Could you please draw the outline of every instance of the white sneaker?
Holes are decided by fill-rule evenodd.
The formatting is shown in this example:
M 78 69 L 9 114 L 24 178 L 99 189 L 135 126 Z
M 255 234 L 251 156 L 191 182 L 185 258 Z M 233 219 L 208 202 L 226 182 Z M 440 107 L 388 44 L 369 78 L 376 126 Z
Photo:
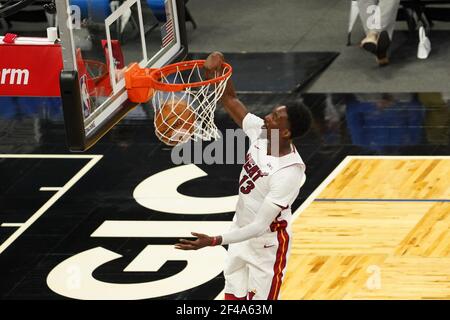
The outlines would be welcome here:
M 421 26 L 419 30 L 419 41 L 417 57 L 420 59 L 427 59 L 431 51 L 431 43 L 429 39 L 426 35 L 425 30 L 423 26 Z

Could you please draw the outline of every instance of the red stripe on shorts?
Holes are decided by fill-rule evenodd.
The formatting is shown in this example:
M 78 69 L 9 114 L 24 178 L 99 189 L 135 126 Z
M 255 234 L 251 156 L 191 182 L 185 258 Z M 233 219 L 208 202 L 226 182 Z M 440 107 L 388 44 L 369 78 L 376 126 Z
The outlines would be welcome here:
M 287 255 L 289 240 L 289 236 L 285 228 L 283 227 L 281 228 L 277 228 L 277 236 L 279 244 L 274 265 L 274 275 L 272 281 L 271 288 L 268 296 L 268 300 L 276 300 L 279 294 L 282 282 L 284 268 L 286 267 Z
M 225 300 L 246 300 L 246 297 L 237 297 L 233 294 L 225 293 Z

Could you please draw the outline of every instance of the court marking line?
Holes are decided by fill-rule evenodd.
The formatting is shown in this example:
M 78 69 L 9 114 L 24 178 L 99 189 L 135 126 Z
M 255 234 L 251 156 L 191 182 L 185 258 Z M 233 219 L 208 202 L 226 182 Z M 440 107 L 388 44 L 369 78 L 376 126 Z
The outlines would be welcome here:
M 67 183 L 63 186 L 41 207 L 25 222 L 5 241 L 0 246 L 0 255 L 40 217 L 52 206 L 90 170 L 103 158 L 103 155 L 63 155 L 29 154 L 20 155 L 4 154 L 6 155 L 0 154 L 0 158 L 21 158 L 30 159 L 34 158 L 39 159 L 91 159 L 88 163 L 83 166 Z
M 450 202 L 450 199 L 371 199 L 345 198 L 320 198 L 313 200 L 316 202 Z
M 225 296 L 225 288 L 213 299 L 216 300 L 224 300 Z
M 368 156 L 358 155 L 351 155 L 353 156 L 348 156 L 352 158 L 350 159 L 354 159 L 359 160 L 357 159 L 363 160 L 367 159 L 368 160 L 388 159 L 397 160 L 432 160 L 436 159 L 443 160 L 450 160 L 450 156 L 396 156 L 398 155 L 390 156 L 374 156 L 366 155 Z
M 62 187 L 42 187 L 38 190 L 41 191 L 58 191 L 62 189 Z
M 59 154 L 0 154 L 0 158 L 15 158 L 34 159 L 34 158 L 38 159 L 42 158 L 43 159 L 92 159 L 96 157 L 104 157 L 101 155 L 81 155 Z
M 2 223 L 0 226 L 1 227 L 19 227 L 23 225 L 25 223 Z

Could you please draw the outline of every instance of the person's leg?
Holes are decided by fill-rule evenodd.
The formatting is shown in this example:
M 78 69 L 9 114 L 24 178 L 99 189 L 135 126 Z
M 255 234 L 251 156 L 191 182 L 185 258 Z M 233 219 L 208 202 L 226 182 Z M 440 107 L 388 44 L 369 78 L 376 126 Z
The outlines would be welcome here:
M 359 0 L 361 19 L 367 35 L 361 42 L 361 47 L 370 52 L 376 55 L 378 64 L 381 66 L 387 65 L 389 61 L 387 53 L 390 46 L 395 26 L 400 0 L 379 0 L 375 1 L 367 0 Z
M 366 36 L 361 42 L 361 47 L 370 52 L 376 54 L 377 47 L 378 35 L 380 31 L 379 14 L 378 0 L 358 0 L 358 5 L 360 13 L 360 17 Z
M 395 29 L 396 20 L 400 3 L 400 0 L 380 0 L 379 4 L 380 8 L 381 20 L 380 18 L 381 26 L 381 31 L 386 31 L 392 41 L 393 33 Z
M 380 13 L 381 17 L 380 22 L 382 31 L 380 32 L 377 45 L 377 61 L 380 66 L 386 66 L 389 62 L 388 55 L 388 51 L 391 43 L 394 30 L 395 29 L 396 19 L 400 2 L 400 0 L 380 0 L 379 7 L 380 5 Z
M 284 228 L 263 236 L 254 242 L 252 255 L 253 259 L 249 261 L 249 280 L 248 285 L 249 289 L 248 300 L 278 300 L 287 265 L 287 260 L 289 255 L 291 242 L 291 234 Z
M 378 4 L 378 0 L 358 0 L 359 14 L 364 30 L 367 36 L 371 31 L 377 31 L 377 30 L 373 28 L 373 24 L 371 22 L 373 19 L 373 11 L 370 9 L 374 6 Z
M 227 258 L 224 269 L 225 285 L 225 300 L 246 300 L 248 289 L 248 267 L 246 261 L 242 258 L 248 255 L 248 251 L 246 247 L 243 243 L 238 243 L 236 244 L 230 244 L 228 248 L 228 253 Z

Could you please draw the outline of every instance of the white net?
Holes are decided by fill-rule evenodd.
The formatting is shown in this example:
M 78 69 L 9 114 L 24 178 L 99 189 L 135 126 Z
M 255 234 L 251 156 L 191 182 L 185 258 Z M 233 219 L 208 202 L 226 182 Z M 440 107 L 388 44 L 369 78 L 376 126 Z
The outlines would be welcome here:
M 160 84 L 192 84 L 179 91 L 171 92 L 173 91 L 155 90 L 153 94 L 152 102 L 155 112 L 154 122 L 156 135 L 163 142 L 168 145 L 173 146 L 192 140 L 196 141 L 199 139 L 208 141 L 219 138 L 219 133 L 214 121 L 214 115 L 217 104 L 223 94 L 231 74 L 218 81 L 204 83 L 205 79 L 202 73 L 203 68 L 196 63 L 190 70 L 181 70 L 177 67 L 176 72 L 166 76 L 161 72 Z M 225 67 L 221 74 L 216 74 L 216 79 L 227 74 L 227 70 Z

